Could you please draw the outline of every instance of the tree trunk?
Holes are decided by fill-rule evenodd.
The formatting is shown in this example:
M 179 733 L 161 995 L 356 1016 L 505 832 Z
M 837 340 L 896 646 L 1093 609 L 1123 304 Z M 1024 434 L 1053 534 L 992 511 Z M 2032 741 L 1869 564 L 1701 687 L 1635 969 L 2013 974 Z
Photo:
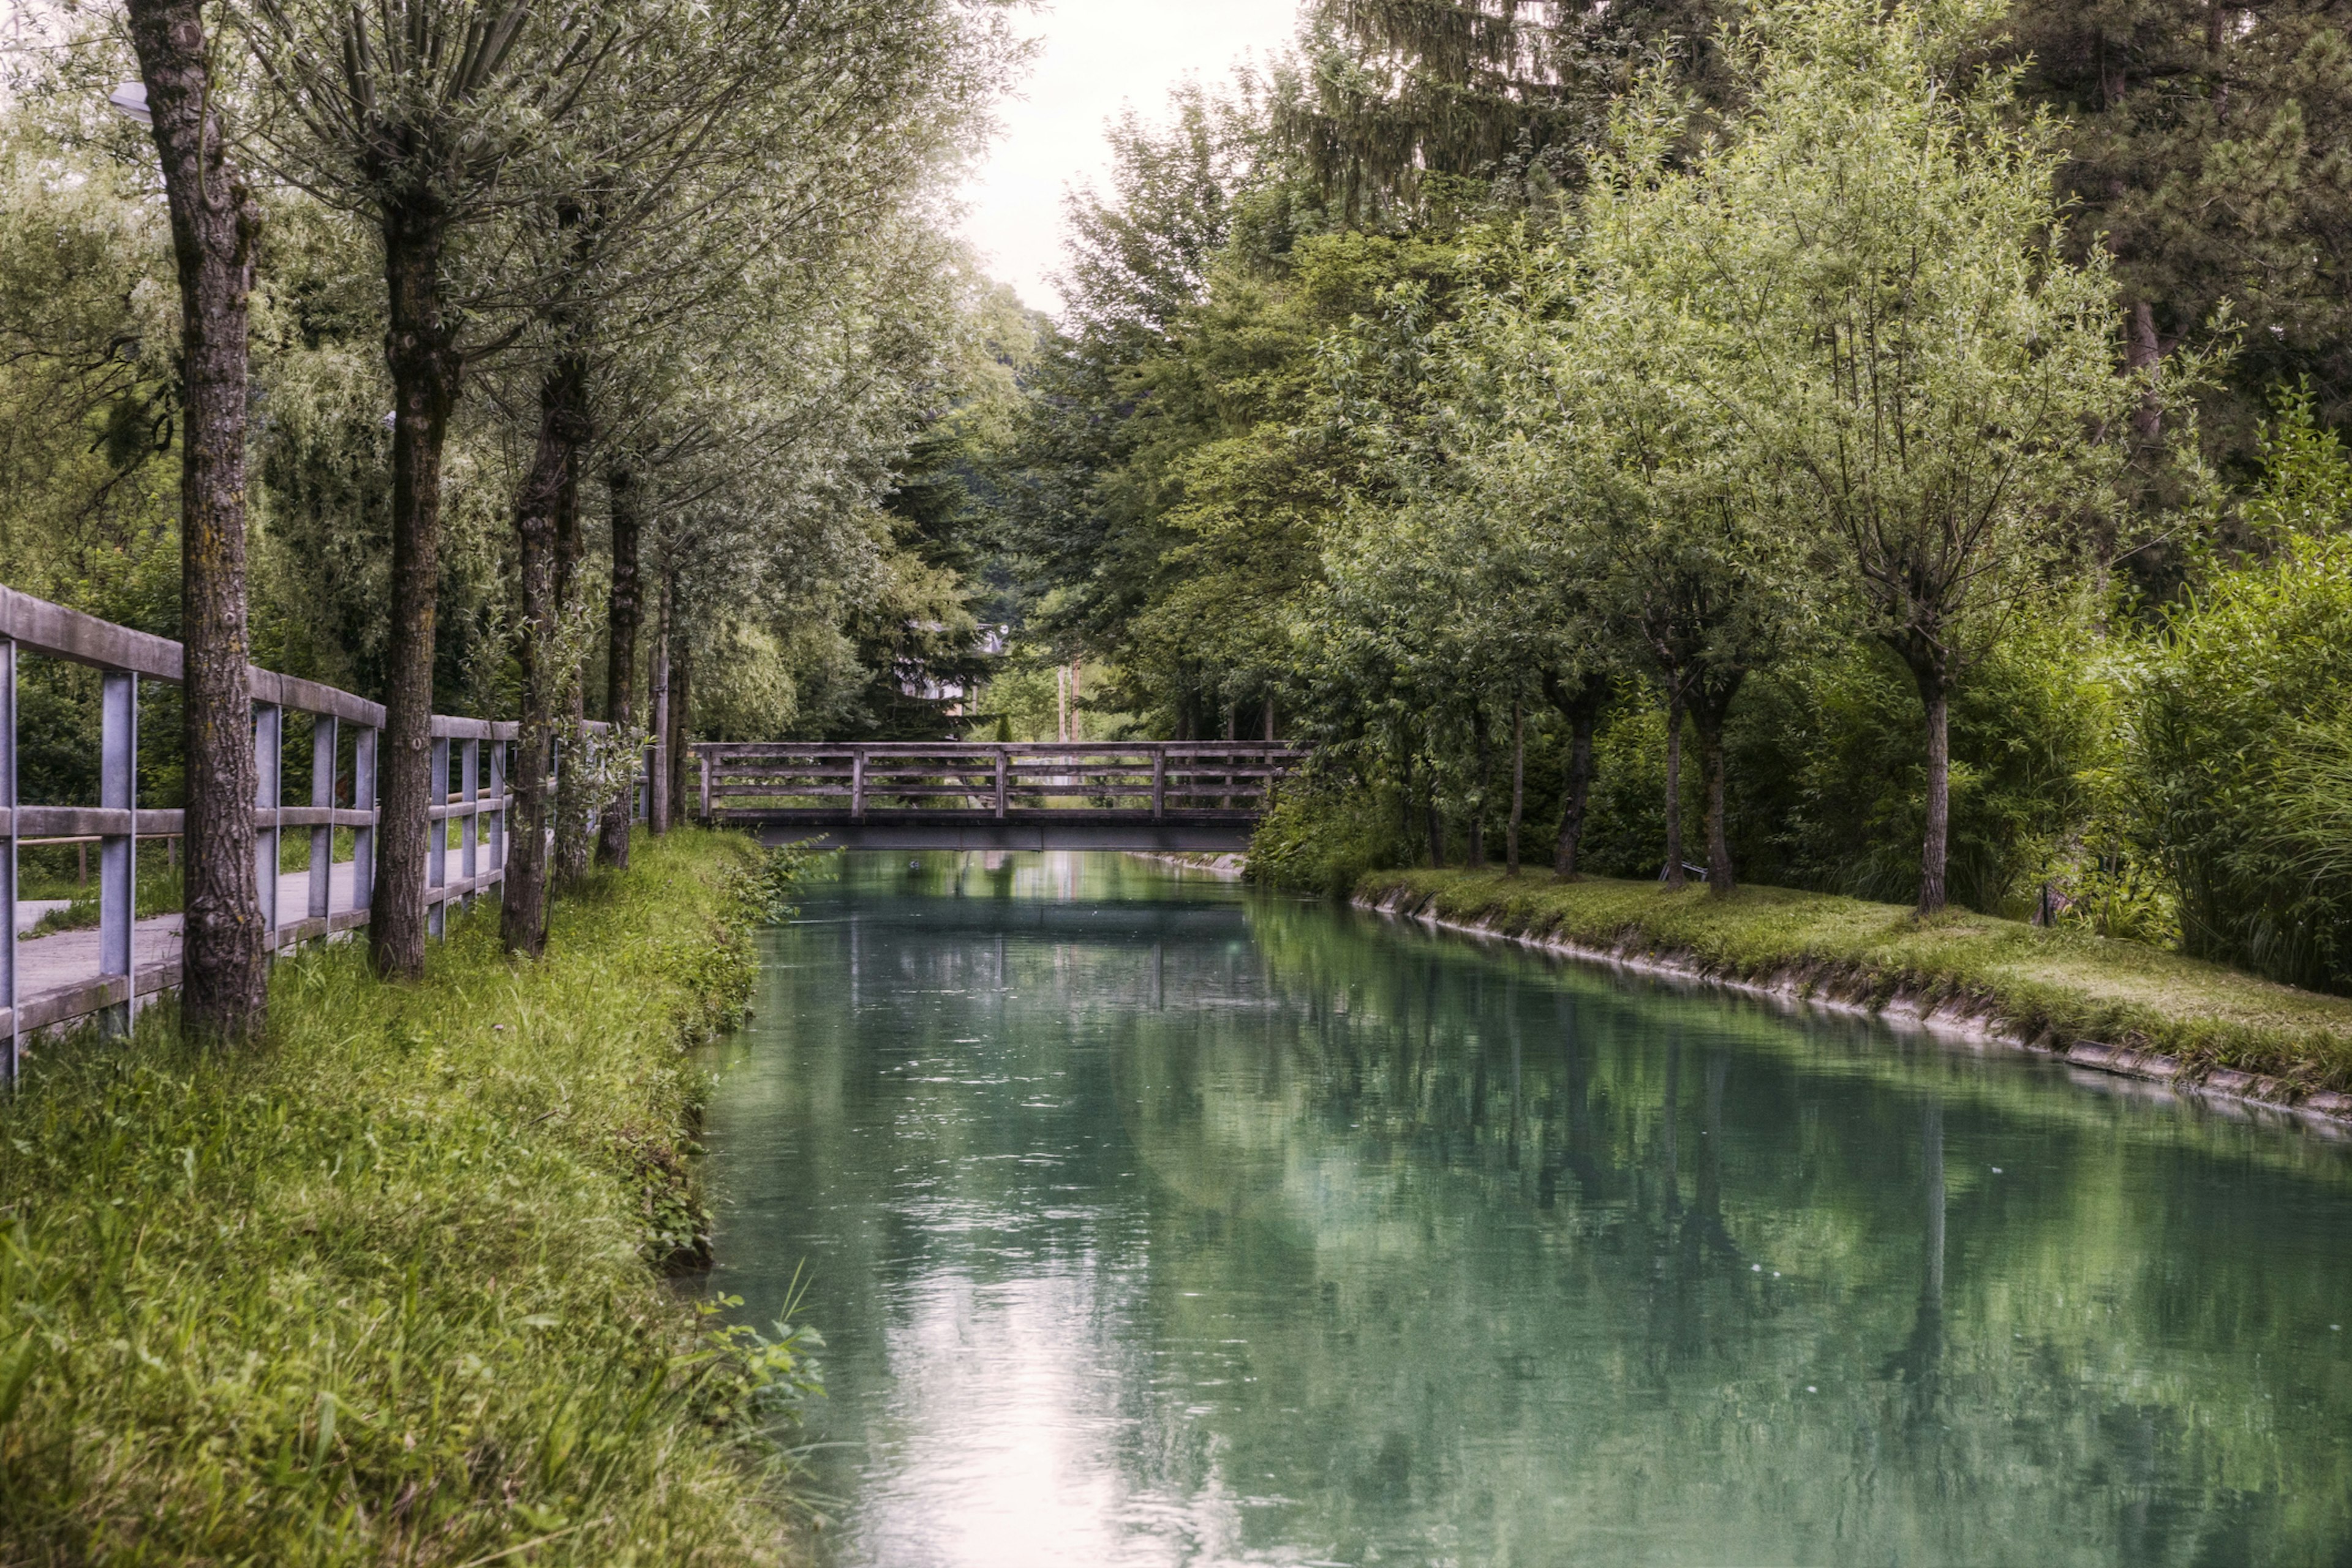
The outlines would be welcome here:
M 1525 755 L 1524 712 L 1522 701 L 1515 698 L 1513 705 L 1513 747 L 1511 809 L 1507 832 L 1507 874 L 1517 878 L 1520 869 L 1520 843 L 1524 812 L 1525 788 L 1524 770 Z
M 635 666 L 641 610 L 638 589 L 640 522 L 633 473 L 625 463 L 609 467 L 606 477 L 610 502 L 612 564 L 608 612 L 608 659 L 605 709 L 617 744 L 623 731 L 634 728 L 636 715 Z M 603 865 L 623 868 L 628 866 L 632 799 L 627 767 L 624 767 L 618 790 L 602 811 L 596 859 Z
M 1701 745 L 1706 805 L 1709 891 L 1717 897 L 1727 897 L 1735 889 L 1733 869 L 1727 845 L 1725 818 L 1725 760 L 1723 738 L 1727 704 L 1709 701 L 1694 705 L 1693 717 Z
M 672 781 L 673 815 L 677 820 L 691 820 L 698 815 L 698 795 L 690 798 L 688 792 L 696 774 L 690 764 L 692 653 L 683 626 L 673 624 L 670 665 L 669 761 Z M 674 623 L 677 618 L 677 606 L 673 599 L 672 613 Z
M 1927 729 L 1926 821 L 1917 911 L 1922 917 L 1941 911 L 1948 902 L 1947 876 L 1948 847 L 1949 789 L 1948 681 L 1931 673 L 1919 678 Z
M 1485 815 L 1492 769 L 1488 735 L 1483 704 L 1474 702 L 1471 714 L 1475 783 L 1468 826 L 1467 865 L 1473 868 L 1482 868 L 1486 865 L 1484 837 Z
M 268 977 L 255 861 L 255 764 L 246 583 L 245 480 L 249 299 L 261 211 L 228 163 L 218 118 L 207 106 L 206 43 L 197 0 L 130 0 L 129 19 L 161 159 L 183 310 L 182 636 L 184 645 L 183 712 L 185 787 L 182 1027 L 188 1036 L 245 1041 L 259 1036 L 265 1023 Z
M 378 872 L 369 928 L 372 960 L 378 973 L 392 978 L 422 978 L 426 931 L 425 886 L 429 837 L 426 807 L 447 784 L 432 781 L 430 721 L 433 704 L 441 512 L 441 469 L 447 424 L 458 395 L 463 364 L 443 310 L 441 267 L 446 216 L 430 196 L 387 206 L 381 224 L 389 300 L 386 356 L 394 393 L 392 506 L 392 551 L 384 727 L 382 736 Z
M 520 710 L 512 815 L 501 904 L 501 940 L 508 952 L 535 958 L 544 952 L 551 805 L 548 768 L 563 671 L 557 667 L 562 515 L 579 433 L 576 408 L 583 386 L 579 363 L 566 358 L 542 381 L 541 424 L 530 465 L 517 498 L 514 519 L 519 546 L 518 663 L 520 668 Z
M 1555 853 L 1555 872 L 1561 880 L 1575 880 L 1579 876 L 1578 862 L 1592 772 L 1593 742 L 1598 714 L 1598 703 L 1580 703 L 1570 707 L 1571 743 L 1565 801 Z
M 591 744 L 585 726 L 583 651 L 548 673 L 562 712 L 563 765 L 558 770 L 551 885 L 558 893 L 575 889 L 588 875 L 593 845 L 595 804 L 592 797 Z M 558 375 L 566 383 L 561 433 L 566 444 L 555 521 L 555 616 L 551 626 L 558 631 L 572 621 L 577 597 L 577 578 L 582 549 L 579 526 L 578 476 L 592 431 L 586 405 L 586 364 L 568 355 Z
M 667 835 L 672 826 L 676 806 L 671 789 L 669 701 L 669 609 L 671 586 L 666 571 L 657 575 L 656 584 L 655 623 L 648 657 L 648 731 L 656 749 L 652 769 L 654 776 L 648 810 L 648 828 L 654 836 Z
M 1444 826 L 1437 798 L 1435 784 L 1433 777 L 1425 801 L 1425 816 L 1431 868 L 1444 868 Z
M 2131 416 L 2135 440 L 2141 448 L 2153 448 L 2161 437 L 2161 400 L 2155 378 L 2162 353 L 2155 323 L 2152 303 L 2142 300 L 2130 306 L 2126 347 L 2127 367 L 2133 372 L 2146 374 L 2150 379 Z
M 1679 890 L 1686 886 L 1682 839 L 1680 782 L 1683 724 L 1685 709 L 1683 694 L 1678 686 L 1669 692 L 1666 744 L 1665 813 L 1666 862 L 1664 879 L 1669 889 Z

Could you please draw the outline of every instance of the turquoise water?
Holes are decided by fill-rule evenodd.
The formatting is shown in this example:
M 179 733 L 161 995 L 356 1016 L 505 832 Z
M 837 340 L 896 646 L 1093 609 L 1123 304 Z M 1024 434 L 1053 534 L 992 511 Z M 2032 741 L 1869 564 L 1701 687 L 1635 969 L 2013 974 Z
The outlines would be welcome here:
M 831 1499 L 818 1554 L 837 1568 L 1087 1564 L 2352 1563 L 2352 1160 L 2332 1144 L 2073 1076 L 2054 1064 L 1599 971 L 1102 857 L 835 857 L 804 891 L 799 922 L 771 933 L 756 1022 L 721 1049 L 707 1134 L 720 1218 L 715 1285 L 765 1325 L 804 1269 L 806 1320 L 828 1341 L 808 1484 Z

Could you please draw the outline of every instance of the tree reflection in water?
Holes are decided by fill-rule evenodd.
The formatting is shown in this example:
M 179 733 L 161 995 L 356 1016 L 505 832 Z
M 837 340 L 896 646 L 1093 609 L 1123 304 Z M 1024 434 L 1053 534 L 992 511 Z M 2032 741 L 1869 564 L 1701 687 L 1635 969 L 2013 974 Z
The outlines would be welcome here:
M 838 1563 L 2327 1563 L 2352 1544 L 2352 1370 L 2341 1331 L 2352 1289 L 2347 1157 L 2321 1142 L 2144 1099 L 2085 1092 L 2046 1064 L 1941 1047 L 1867 1023 L 1616 976 L 1101 858 L 858 860 L 803 898 L 805 923 L 773 934 L 760 1024 L 730 1046 L 708 1130 L 723 1217 L 716 1285 L 764 1323 L 804 1258 L 815 1270 L 810 1311 L 832 1345 L 816 1483 L 844 1500 L 824 1548 Z

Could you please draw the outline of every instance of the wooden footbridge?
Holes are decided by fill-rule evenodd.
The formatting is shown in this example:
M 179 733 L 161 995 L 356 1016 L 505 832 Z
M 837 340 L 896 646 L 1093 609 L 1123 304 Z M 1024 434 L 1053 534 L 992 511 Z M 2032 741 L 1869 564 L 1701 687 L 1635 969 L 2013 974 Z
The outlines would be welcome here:
M 1281 777 L 1305 761 L 1304 750 L 1285 743 L 1224 741 L 1154 742 L 708 743 L 697 745 L 700 816 L 715 823 L 745 827 L 772 844 L 811 839 L 826 847 L 877 849 L 1226 851 L 1245 847 Z

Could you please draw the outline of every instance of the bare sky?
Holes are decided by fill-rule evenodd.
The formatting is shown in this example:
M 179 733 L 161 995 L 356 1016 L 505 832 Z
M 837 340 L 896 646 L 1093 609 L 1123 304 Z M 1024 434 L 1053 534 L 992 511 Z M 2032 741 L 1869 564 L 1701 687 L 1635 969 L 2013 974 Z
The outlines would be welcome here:
M 992 274 L 1014 287 L 1028 305 L 1055 311 L 1061 301 L 1045 277 L 1060 265 L 1061 195 L 1067 185 L 1089 179 L 1100 183 L 1108 163 L 1102 127 L 1129 101 L 1150 118 L 1162 113 L 1169 89 L 1189 73 L 1213 86 L 1246 51 L 1261 63 L 1289 40 L 1296 15 L 1296 0 L 1049 0 L 1050 6 L 1023 23 L 1045 46 L 1019 95 L 1001 106 L 1003 131 L 965 189 L 970 210 L 965 227 Z

